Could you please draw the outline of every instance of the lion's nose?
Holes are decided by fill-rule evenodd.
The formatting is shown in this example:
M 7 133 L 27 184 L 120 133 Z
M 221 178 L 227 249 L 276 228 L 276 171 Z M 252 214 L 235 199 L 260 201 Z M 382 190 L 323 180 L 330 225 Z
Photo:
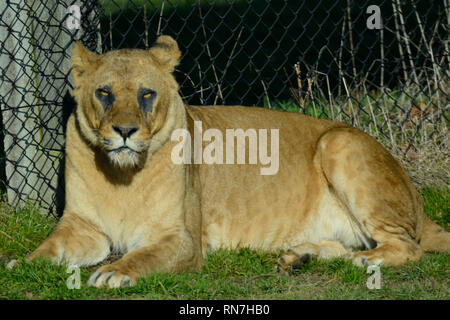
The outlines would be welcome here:
M 138 131 L 138 128 L 133 126 L 113 126 L 113 130 L 120 134 L 124 139 L 128 138 L 133 134 Z

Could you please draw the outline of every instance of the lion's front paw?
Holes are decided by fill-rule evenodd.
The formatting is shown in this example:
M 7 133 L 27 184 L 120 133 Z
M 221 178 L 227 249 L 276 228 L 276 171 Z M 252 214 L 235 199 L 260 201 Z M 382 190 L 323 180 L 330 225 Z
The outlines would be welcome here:
M 111 264 L 101 267 L 91 275 L 88 281 L 88 286 L 94 286 L 98 288 L 103 288 L 105 287 L 110 288 L 115 288 L 126 287 L 135 285 L 135 280 L 128 275 L 120 271 L 118 268 Z
M 288 252 L 283 253 L 283 254 L 278 261 L 277 268 L 278 271 L 291 271 L 295 269 L 300 269 L 303 265 L 307 263 L 311 260 L 313 255 L 309 253 L 305 253 L 300 256 L 291 250 L 286 251 Z

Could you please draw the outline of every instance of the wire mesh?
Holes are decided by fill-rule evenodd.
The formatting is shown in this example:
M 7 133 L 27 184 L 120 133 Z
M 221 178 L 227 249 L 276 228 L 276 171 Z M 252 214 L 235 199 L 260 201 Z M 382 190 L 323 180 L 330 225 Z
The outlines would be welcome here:
M 339 120 L 359 127 L 379 140 L 398 158 L 414 160 L 425 148 L 440 150 L 444 170 L 448 164 L 449 50 L 449 34 L 450 8 L 449 1 L 411 1 L 391 0 L 387 1 L 323 0 L 318 1 L 218 0 L 91 0 L 37 1 L 9 0 L 0 5 L 0 69 L 1 81 L 0 98 L 2 127 L 0 177 L 10 202 L 15 206 L 30 200 L 51 212 L 62 207 L 64 201 L 63 178 L 64 132 L 65 123 L 74 106 L 70 73 L 70 50 L 75 40 L 79 40 L 88 48 L 99 53 L 121 48 L 149 48 L 159 34 L 168 34 L 175 38 L 183 52 L 181 62 L 175 72 L 183 99 L 190 104 L 244 104 L 300 112 L 317 117 Z M 66 10 L 75 4 L 80 10 L 80 26 L 74 30 L 66 21 L 74 15 Z M 437 177 L 448 184 L 448 174 Z

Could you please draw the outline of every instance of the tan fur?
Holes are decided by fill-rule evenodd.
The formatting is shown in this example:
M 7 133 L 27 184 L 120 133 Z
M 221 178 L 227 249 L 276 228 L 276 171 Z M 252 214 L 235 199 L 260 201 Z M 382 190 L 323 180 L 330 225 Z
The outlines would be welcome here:
M 449 235 L 424 216 L 420 197 L 405 172 L 387 151 L 373 139 L 359 130 L 337 122 L 315 119 L 301 115 L 258 108 L 213 106 L 209 107 L 185 106 L 178 93 L 178 85 L 171 73 L 178 62 L 180 52 L 173 38 L 161 36 L 150 50 L 119 50 L 96 56 L 77 43 L 72 53 L 73 73 L 76 87 L 74 93 L 78 106 L 75 114 L 70 117 L 67 128 L 66 161 L 66 204 L 63 217 L 56 229 L 42 245 L 29 256 L 30 260 L 40 257 L 81 265 L 93 265 L 105 259 L 111 251 L 125 254 L 120 260 L 100 268 L 89 278 L 89 284 L 98 287 L 116 287 L 133 284 L 140 278 L 156 270 L 173 271 L 198 268 L 207 253 L 221 247 L 231 248 L 246 247 L 287 251 L 280 259 L 279 268 L 285 269 L 301 265 L 307 256 L 315 255 L 323 259 L 346 256 L 359 266 L 375 263 L 397 265 L 420 259 L 424 250 L 449 251 Z M 178 142 L 170 140 L 174 129 L 186 128 L 193 134 L 195 120 L 202 121 L 203 129 L 216 128 L 224 134 L 227 128 L 279 129 L 279 171 L 273 175 L 260 175 L 261 164 L 208 165 L 204 164 L 173 164 L 171 151 Z M 157 93 L 152 112 L 143 112 L 138 103 L 138 90 L 142 87 L 150 88 Z M 105 110 L 94 93 L 99 88 L 106 85 L 110 87 L 115 99 L 111 109 Z M 138 130 L 125 139 L 113 127 L 134 127 Z M 134 151 L 112 152 L 125 141 Z M 352 248 L 367 250 L 353 253 Z

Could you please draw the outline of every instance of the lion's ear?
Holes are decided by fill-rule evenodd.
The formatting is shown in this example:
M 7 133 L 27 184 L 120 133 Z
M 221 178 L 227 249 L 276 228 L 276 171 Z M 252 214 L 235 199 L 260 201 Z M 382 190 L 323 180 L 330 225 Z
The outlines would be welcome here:
M 86 49 L 80 42 L 75 42 L 72 52 L 71 62 L 72 70 L 72 74 L 76 85 L 85 72 L 92 70 L 95 70 L 98 66 L 99 59 L 99 55 Z
M 157 59 L 162 66 L 166 66 L 169 72 L 172 72 L 179 62 L 181 56 L 181 52 L 176 41 L 170 36 L 163 35 L 158 37 L 155 43 L 152 48 L 148 51 Z

